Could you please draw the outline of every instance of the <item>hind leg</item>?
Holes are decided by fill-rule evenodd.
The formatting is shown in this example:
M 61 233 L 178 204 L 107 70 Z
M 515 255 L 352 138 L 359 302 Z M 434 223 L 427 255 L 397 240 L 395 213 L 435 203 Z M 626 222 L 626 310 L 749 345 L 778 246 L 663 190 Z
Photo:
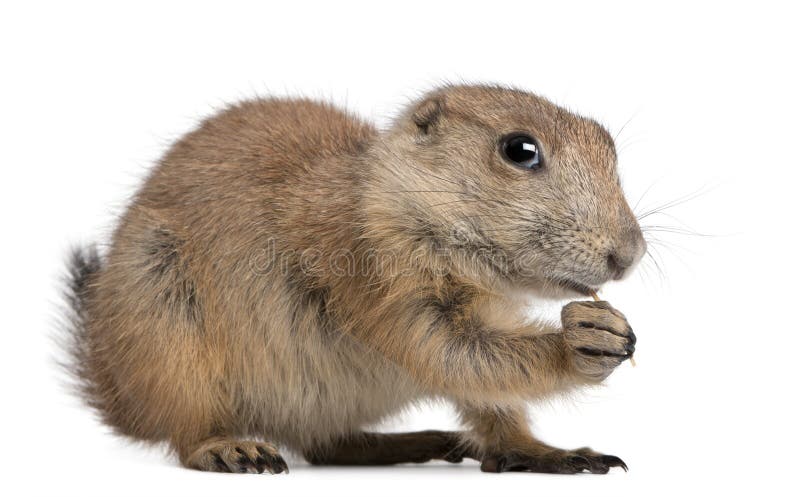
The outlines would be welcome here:
M 240 441 L 227 438 L 213 438 L 204 441 L 189 449 L 186 456 L 181 455 L 181 462 L 187 467 L 204 471 L 238 473 L 262 473 L 266 471 L 272 474 L 288 472 L 288 466 L 275 447 L 267 442 Z
M 462 444 L 460 433 L 429 430 L 420 432 L 389 434 L 379 433 L 360 433 L 338 440 L 335 444 L 318 450 L 304 452 L 305 459 L 314 465 L 387 465 L 403 463 L 421 463 L 436 459 L 445 460 L 449 462 L 460 462 L 465 457 L 471 457 L 469 448 Z

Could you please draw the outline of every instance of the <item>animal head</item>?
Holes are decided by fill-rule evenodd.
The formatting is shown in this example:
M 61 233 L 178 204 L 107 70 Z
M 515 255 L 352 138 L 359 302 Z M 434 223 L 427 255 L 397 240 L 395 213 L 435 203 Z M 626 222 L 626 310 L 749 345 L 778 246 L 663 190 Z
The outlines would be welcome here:
M 612 136 L 597 122 L 574 114 L 536 95 L 514 89 L 486 86 L 449 86 L 431 92 L 408 108 L 374 147 L 374 160 L 378 179 L 373 196 L 383 204 L 387 220 L 398 234 L 406 233 L 415 244 L 440 252 L 464 275 L 553 294 L 575 291 L 586 294 L 608 281 L 626 276 L 645 253 L 645 244 L 639 225 L 622 192 L 616 166 L 617 159 Z

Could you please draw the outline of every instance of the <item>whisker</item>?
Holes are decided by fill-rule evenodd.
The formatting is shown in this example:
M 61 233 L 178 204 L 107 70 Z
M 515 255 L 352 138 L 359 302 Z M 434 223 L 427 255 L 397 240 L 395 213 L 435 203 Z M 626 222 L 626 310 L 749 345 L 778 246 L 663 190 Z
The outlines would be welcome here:
M 658 183 L 662 178 L 660 179 L 655 181 L 650 184 L 645 190 L 639 198 L 634 206 L 632 210 L 635 212 L 637 211 L 639 206 L 641 202 L 645 197 Z
M 632 120 L 636 117 L 637 113 L 635 112 L 622 126 L 613 137 L 613 140 L 615 143 L 624 130 Z
M 652 215 L 657 214 L 665 210 L 670 209 L 710 193 L 711 189 L 706 186 L 702 187 L 702 188 L 656 207 L 650 209 L 644 213 L 636 216 L 639 221 L 640 221 Z
M 442 177 L 427 171 L 424 171 L 410 163 L 406 163 L 405 165 L 419 172 L 424 175 L 430 176 L 439 180 L 459 186 L 462 186 L 458 182 L 444 178 Z
M 715 237 L 716 235 L 697 232 L 692 230 L 678 227 L 663 225 L 646 225 L 641 227 L 642 232 L 662 232 L 689 236 L 710 237 Z
M 437 207 L 445 205 L 460 203 L 477 202 L 484 202 L 486 201 L 478 198 L 474 198 L 476 199 L 461 199 L 433 204 L 430 205 L 430 207 Z
M 664 277 L 665 279 L 665 274 L 661 266 L 653 254 L 653 252 L 649 247 L 645 254 L 654 265 L 663 283 Z
M 453 194 L 472 195 L 468 192 L 457 191 L 445 190 L 395 190 L 393 191 L 381 191 L 381 193 L 393 194 L 398 193 L 448 193 Z

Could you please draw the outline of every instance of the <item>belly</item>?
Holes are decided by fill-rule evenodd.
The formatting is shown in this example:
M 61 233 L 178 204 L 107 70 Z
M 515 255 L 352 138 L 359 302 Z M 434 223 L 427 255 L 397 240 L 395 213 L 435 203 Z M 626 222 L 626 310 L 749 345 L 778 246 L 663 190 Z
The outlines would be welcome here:
M 251 372 L 240 393 L 245 430 L 295 450 L 311 449 L 328 444 L 340 437 L 362 430 L 365 426 L 377 423 L 423 396 L 404 371 L 375 352 L 367 349 L 348 336 L 326 336 L 315 332 L 285 340 L 271 340 L 262 357 L 256 362 L 262 366 L 255 375 Z

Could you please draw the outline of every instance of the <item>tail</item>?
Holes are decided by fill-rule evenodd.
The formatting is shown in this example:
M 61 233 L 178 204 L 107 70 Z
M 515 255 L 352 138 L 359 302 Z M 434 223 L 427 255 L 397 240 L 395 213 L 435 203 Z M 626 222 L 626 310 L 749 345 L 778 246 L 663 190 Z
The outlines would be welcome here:
M 65 280 L 63 295 L 65 306 L 65 314 L 59 341 L 67 355 L 66 360 L 61 362 L 62 366 L 72 378 L 81 396 L 93 407 L 102 411 L 100 400 L 97 390 L 97 383 L 92 370 L 93 361 L 91 356 L 87 325 L 88 321 L 88 303 L 91 297 L 91 283 L 96 275 L 102 268 L 101 259 L 95 246 L 75 248 L 71 251 L 68 261 L 68 270 Z

